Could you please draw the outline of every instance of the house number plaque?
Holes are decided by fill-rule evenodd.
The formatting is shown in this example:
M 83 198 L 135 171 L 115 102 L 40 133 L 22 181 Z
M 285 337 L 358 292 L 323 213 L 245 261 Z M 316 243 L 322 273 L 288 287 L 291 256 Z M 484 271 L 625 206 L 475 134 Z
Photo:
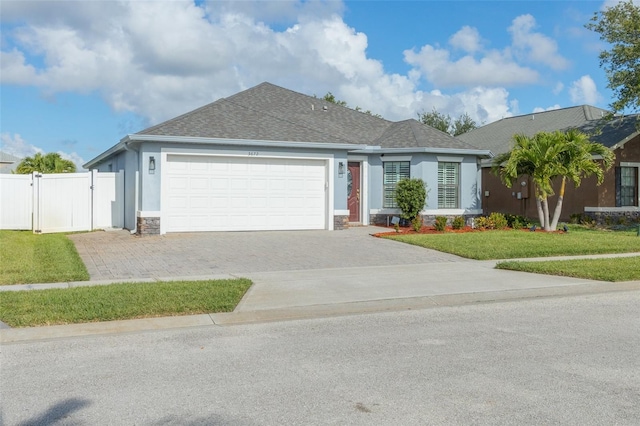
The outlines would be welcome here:
M 258 156 L 259 154 L 259 152 L 255 151 L 249 151 L 248 154 L 248 156 Z

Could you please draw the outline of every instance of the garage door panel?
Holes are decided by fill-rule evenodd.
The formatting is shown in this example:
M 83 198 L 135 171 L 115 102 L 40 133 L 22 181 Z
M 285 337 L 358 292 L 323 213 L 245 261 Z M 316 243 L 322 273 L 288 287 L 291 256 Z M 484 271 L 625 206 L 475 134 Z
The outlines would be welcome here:
M 325 164 L 323 160 L 191 156 L 167 155 L 166 209 L 163 213 L 163 220 L 167 220 L 166 232 L 199 231 L 314 229 L 324 229 L 326 225 Z

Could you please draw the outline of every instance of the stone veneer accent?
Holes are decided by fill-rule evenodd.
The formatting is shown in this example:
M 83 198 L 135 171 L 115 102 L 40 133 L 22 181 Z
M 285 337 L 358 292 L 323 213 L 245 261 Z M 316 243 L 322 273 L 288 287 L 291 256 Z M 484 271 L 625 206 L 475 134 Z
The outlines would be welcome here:
M 391 226 L 391 219 L 395 216 L 400 217 L 400 214 L 372 214 L 370 217 L 371 224 L 378 226 Z M 435 218 L 440 215 L 421 215 L 422 219 L 425 226 L 433 226 L 435 223 Z M 474 214 L 468 215 L 462 215 L 465 219 L 466 225 L 471 227 L 472 219 L 482 215 Z M 457 215 L 441 215 L 446 217 L 447 217 L 449 225 Z M 401 219 L 401 226 L 410 226 L 411 224 Z
M 160 235 L 160 217 L 137 217 L 137 235 L 141 236 L 156 235 Z
M 349 226 L 349 216 L 347 215 L 334 215 L 334 230 L 343 230 L 348 228 Z
M 589 212 L 585 212 L 584 215 L 595 221 L 597 225 L 608 225 L 627 224 L 640 223 L 640 210 L 630 211 L 607 211 Z

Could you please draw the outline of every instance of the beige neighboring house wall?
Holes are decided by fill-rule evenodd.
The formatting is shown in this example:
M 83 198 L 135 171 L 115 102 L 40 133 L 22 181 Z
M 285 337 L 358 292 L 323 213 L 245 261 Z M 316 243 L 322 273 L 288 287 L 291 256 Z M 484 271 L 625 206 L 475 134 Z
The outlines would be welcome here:
M 22 159 L 7 153 L 0 151 L 0 174 L 11 174 L 15 170 Z

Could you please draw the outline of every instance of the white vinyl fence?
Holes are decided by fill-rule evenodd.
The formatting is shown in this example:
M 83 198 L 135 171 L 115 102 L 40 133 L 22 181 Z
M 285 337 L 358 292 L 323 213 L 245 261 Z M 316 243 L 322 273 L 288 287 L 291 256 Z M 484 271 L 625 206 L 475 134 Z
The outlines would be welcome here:
M 46 233 L 80 231 L 109 228 L 122 228 L 124 224 L 124 171 L 104 173 L 92 172 L 78 173 L 16 175 L 0 174 L 0 229 L 23 230 L 32 230 L 36 233 Z

